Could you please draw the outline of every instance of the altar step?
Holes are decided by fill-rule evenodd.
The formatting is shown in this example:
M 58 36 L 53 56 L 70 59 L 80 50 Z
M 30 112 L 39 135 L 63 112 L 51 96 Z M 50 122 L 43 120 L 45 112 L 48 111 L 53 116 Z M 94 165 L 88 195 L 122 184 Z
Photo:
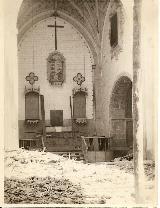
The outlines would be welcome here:
M 77 138 L 76 135 L 73 139 L 73 137 L 47 137 L 44 142 L 45 147 L 48 152 L 68 152 L 81 151 L 81 139 L 77 134 Z
M 66 151 L 68 152 L 51 152 L 53 153 L 64 157 L 69 159 L 73 159 L 77 161 L 84 161 L 84 156 L 82 152 L 81 151 L 77 152 L 76 151 L 74 152 L 70 152 Z
M 49 152 L 74 152 L 81 151 L 82 149 L 82 144 L 81 137 L 84 133 L 79 132 L 65 131 L 61 132 L 48 131 L 48 129 L 47 128 L 46 137 L 44 140 L 44 146 L 46 147 L 46 151 Z M 29 131 L 25 132 L 23 139 L 20 139 L 20 147 L 24 147 L 25 149 L 32 148 L 42 148 L 42 135 L 40 132 L 32 131 Z
M 66 132 L 46 132 L 46 138 L 44 142 L 45 146 L 47 150 L 47 151 L 52 152 L 70 152 L 81 151 L 82 147 L 81 134 L 80 132 L 75 132 L 70 131 Z

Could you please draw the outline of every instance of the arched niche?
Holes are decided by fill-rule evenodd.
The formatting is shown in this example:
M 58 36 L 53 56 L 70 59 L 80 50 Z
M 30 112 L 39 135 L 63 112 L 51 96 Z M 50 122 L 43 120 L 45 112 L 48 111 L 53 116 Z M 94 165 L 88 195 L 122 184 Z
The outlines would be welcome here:
M 40 118 L 39 115 L 40 114 L 39 111 L 39 92 L 33 90 L 31 91 L 26 91 L 25 94 L 25 120 L 27 123 L 38 122 Z
M 92 56 L 93 62 L 97 62 L 96 61 L 98 57 L 97 56 L 98 51 L 97 48 L 98 43 L 96 39 L 92 37 L 92 36 L 90 33 L 82 23 L 76 19 L 71 15 L 69 15 L 63 10 L 58 10 L 58 17 L 65 20 L 67 22 L 71 24 L 76 30 L 80 32 L 80 33 L 85 39 L 92 53 Z M 50 17 L 54 15 L 53 14 L 54 10 L 50 8 L 49 7 L 46 11 L 40 12 L 37 14 L 32 16 L 32 12 L 31 15 L 27 15 L 28 19 L 27 17 L 25 24 L 22 24 L 22 25 L 18 23 L 19 21 L 20 20 L 24 18 L 24 16 L 19 14 L 18 18 L 17 19 L 18 37 L 17 36 L 18 42 L 19 45 L 21 41 L 22 40 L 25 33 L 31 28 L 36 24 L 41 21 Z M 24 5 L 26 1 L 27 0 L 23 0 L 23 4 L 22 2 L 21 8 L 23 8 L 22 6 L 26 6 Z
M 87 121 L 86 116 L 86 103 L 87 89 L 82 87 L 78 87 L 80 88 L 74 88 L 73 91 L 73 118 L 74 118 L 76 123 L 79 124 L 86 124 Z
M 132 83 L 130 79 L 126 76 L 123 76 L 118 79 L 113 88 L 113 89 L 110 102 L 110 132 L 113 139 L 112 140 L 112 148 L 116 150 L 127 150 L 132 149 L 133 143 L 133 131 L 132 110 Z

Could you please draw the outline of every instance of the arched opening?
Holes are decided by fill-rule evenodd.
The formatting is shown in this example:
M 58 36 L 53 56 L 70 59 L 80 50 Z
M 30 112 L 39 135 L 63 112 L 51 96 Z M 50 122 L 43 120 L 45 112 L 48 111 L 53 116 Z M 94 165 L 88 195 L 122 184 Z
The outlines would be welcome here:
M 53 0 L 49 1 L 43 1 L 23 0 L 20 7 L 17 19 L 17 21 L 18 37 L 17 35 L 18 45 L 22 41 L 26 32 L 30 30 L 33 26 L 33 25 L 37 25 L 37 23 L 47 19 L 54 16 L 54 12 L 56 11 L 58 17 L 69 23 L 83 36 L 89 47 L 92 52 L 93 57 L 95 63 L 97 59 L 97 46 L 98 42 L 95 38 L 95 35 L 88 30 L 88 24 L 92 24 L 88 21 L 88 17 L 84 17 L 85 4 L 81 7 L 82 11 L 77 11 L 77 7 L 69 1 L 63 1 L 62 5 L 61 3 L 62 2 Z M 71 9 L 76 13 L 70 13 L 70 9 Z M 56 3 L 57 1 L 57 7 L 56 5 L 55 7 Z M 107 8 L 106 5 L 105 8 Z M 107 6 L 107 1 L 106 4 Z
M 130 79 L 126 76 L 121 76 L 118 80 L 115 85 L 112 92 L 110 103 L 110 132 L 112 137 L 111 144 L 111 149 L 114 150 L 114 157 L 118 157 L 132 152 L 133 150 L 133 131 L 132 110 L 132 83 Z
M 94 58 L 96 53 L 93 49 L 95 44 L 91 44 L 93 39 L 83 24 L 73 16 L 69 17 L 65 12 L 68 8 L 68 4 L 66 4 L 65 11 L 62 11 L 60 1 L 57 1 L 57 8 L 50 9 L 49 1 L 42 1 L 39 8 L 36 2 L 32 0 L 28 1 L 24 0 L 21 7 L 17 22 L 18 34 L 18 68 L 19 78 L 18 82 L 19 96 L 19 137 L 22 141 L 25 133 L 27 140 L 39 140 L 44 137 L 46 151 L 79 151 L 79 147 L 81 143 L 81 139 L 80 134 L 86 135 L 93 127 L 93 74 L 92 67 L 95 62 Z M 31 91 L 39 88 L 39 94 L 44 96 L 44 104 L 42 109 L 42 103 L 37 101 L 36 96 L 32 94 L 24 97 L 24 88 Z M 38 120 L 38 112 L 40 113 L 39 120 L 36 125 L 32 120 Z M 28 123 L 25 122 L 25 112 L 27 116 Z M 81 75 L 75 81 L 76 74 Z M 43 119 L 42 112 L 45 112 L 45 119 Z M 55 1 L 51 1 L 54 7 Z M 30 105 L 31 102 L 34 101 L 34 105 Z M 77 92 L 72 94 L 73 90 Z M 26 104 L 26 112 L 25 110 L 25 104 Z M 26 103 L 24 101 L 26 97 Z

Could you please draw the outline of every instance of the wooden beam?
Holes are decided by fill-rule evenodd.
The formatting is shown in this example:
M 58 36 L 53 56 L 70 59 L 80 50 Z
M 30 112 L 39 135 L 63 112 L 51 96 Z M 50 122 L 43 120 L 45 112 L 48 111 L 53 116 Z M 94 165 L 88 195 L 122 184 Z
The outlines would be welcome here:
M 40 95 L 41 106 L 41 110 L 42 122 L 42 144 L 43 150 L 44 152 L 46 148 L 44 143 L 46 140 L 46 133 L 45 120 L 45 116 L 44 101 L 44 96 L 42 95 Z

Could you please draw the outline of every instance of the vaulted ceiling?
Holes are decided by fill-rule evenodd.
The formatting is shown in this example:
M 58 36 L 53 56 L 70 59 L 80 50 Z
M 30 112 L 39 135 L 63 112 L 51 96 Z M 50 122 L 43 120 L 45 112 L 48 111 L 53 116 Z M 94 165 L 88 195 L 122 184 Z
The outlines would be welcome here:
M 95 56 L 98 52 L 100 45 L 102 34 L 102 30 L 104 22 L 105 15 L 108 7 L 109 0 L 24 0 L 21 6 L 18 17 L 17 23 L 17 27 L 19 32 L 18 36 L 18 40 L 20 40 L 24 33 L 34 24 L 40 21 L 53 15 L 54 11 L 57 11 L 58 16 L 64 19 L 69 22 L 78 29 L 78 30 L 85 38 L 88 42 Z

